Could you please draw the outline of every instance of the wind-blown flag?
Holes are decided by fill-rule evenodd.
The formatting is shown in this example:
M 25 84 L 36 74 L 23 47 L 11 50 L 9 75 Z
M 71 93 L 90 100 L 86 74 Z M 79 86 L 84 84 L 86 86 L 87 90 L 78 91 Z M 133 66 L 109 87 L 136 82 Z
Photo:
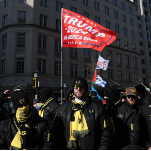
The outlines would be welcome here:
M 116 38 L 116 33 L 113 31 L 104 27 L 89 19 L 81 15 L 63 8 L 62 7 L 61 19 L 62 17 L 61 26 L 61 43 L 62 47 L 66 47 L 85 48 L 91 48 L 97 50 L 101 52 L 106 45 L 110 45 Z
M 95 73 L 93 78 L 93 82 L 91 83 L 96 84 L 102 87 L 105 87 L 106 82 L 103 80 L 102 79 L 99 75 L 98 76 L 95 69 Z
M 98 92 L 93 88 L 95 87 L 91 86 L 90 92 L 95 91 L 97 95 L 98 99 L 100 99 L 102 102 L 103 98 L 99 95 L 98 96 Z
M 106 70 L 108 67 L 109 60 L 106 60 L 99 55 L 98 61 L 97 64 L 96 69 L 101 69 Z

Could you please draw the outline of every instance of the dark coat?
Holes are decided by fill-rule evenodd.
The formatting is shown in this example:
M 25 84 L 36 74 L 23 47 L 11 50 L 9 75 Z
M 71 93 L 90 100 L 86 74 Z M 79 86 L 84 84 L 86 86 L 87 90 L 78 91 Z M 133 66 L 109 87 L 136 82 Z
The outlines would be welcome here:
M 43 116 L 43 118 L 45 118 L 48 122 L 51 129 L 54 119 L 55 111 L 59 106 L 60 108 L 60 106 L 54 98 L 53 99 L 53 100 L 46 105 L 44 103 L 45 107 L 41 109 L 45 110 L 44 111 Z M 47 100 L 45 100 L 45 103 L 47 103 Z
M 139 112 L 142 120 L 141 129 L 143 137 L 143 142 L 144 144 L 142 145 L 145 145 L 145 149 L 149 149 L 147 148 L 151 147 L 151 94 L 148 98 L 147 102 L 143 105 L 141 107 Z
M 50 132 L 47 121 L 44 119 L 38 116 L 31 116 L 29 120 L 32 121 L 30 132 L 30 137 L 31 135 L 30 141 L 28 139 L 28 141 L 29 149 L 33 149 L 31 150 L 38 149 L 46 150 L 49 149 L 54 149 L 51 140 L 49 141 L 47 140 L 48 136 L 48 132 L 49 134 Z M 0 149 L 3 150 L 8 150 L 10 148 L 11 144 L 11 143 L 17 132 L 17 129 L 14 123 L 14 118 L 10 118 L 0 124 Z M 30 142 L 30 146 L 29 143 L 29 141 Z
M 115 127 L 116 137 L 117 135 L 117 140 L 115 144 L 117 150 L 121 149 L 127 145 L 132 144 L 137 145 L 135 146 L 140 145 L 141 138 L 140 127 L 140 118 L 135 109 L 131 107 L 130 106 L 126 101 L 119 106 L 117 108 L 114 113 L 113 118 L 114 123 Z
M 78 142 L 78 149 L 86 150 L 103 149 L 103 150 L 108 149 L 109 145 L 110 145 L 111 139 L 112 127 L 109 118 L 105 115 L 102 114 L 102 107 L 99 102 L 96 101 L 89 97 L 86 104 L 85 105 L 82 110 L 84 114 L 87 124 L 88 128 L 90 131 L 90 136 L 87 137 L 82 139 L 77 140 Z M 56 110 L 56 113 L 54 122 L 52 130 L 52 133 L 56 142 L 58 148 L 56 149 L 68 149 L 67 146 L 67 142 L 69 141 L 70 133 L 70 122 L 72 110 L 72 102 L 70 101 L 66 102 L 66 103 Z M 106 120 L 106 127 L 104 127 L 104 120 Z

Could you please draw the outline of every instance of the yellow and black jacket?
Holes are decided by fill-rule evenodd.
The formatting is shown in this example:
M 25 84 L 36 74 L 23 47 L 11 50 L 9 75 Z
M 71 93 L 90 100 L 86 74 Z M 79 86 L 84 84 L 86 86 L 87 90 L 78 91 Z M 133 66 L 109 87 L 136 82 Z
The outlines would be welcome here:
M 53 144 L 50 138 L 50 132 L 48 124 L 46 120 L 38 116 L 32 115 L 26 124 L 28 124 L 29 130 L 27 134 L 26 145 L 27 148 L 26 149 L 34 150 L 35 149 L 41 150 L 54 149 L 52 144 Z M 18 127 L 16 126 L 15 117 L 11 118 L 10 118 L 3 122 L 0 126 L 0 149 L 3 150 L 10 150 L 8 149 L 14 150 L 18 150 L 24 149 L 21 147 L 20 149 L 20 144 L 16 143 L 18 138 L 15 138 L 17 133 L 20 134 L 20 139 L 22 134 L 23 135 L 25 135 L 25 133 L 23 134 L 23 130 L 21 134 L 18 130 Z M 16 141 L 14 140 L 16 139 Z
M 53 124 L 52 133 L 55 140 L 55 142 L 58 148 L 56 149 L 80 149 L 85 150 L 104 149 L 102 150 L 108 149 L 109 146 L 111 141 L 112 126 L 108 117 L 102 113 L 102 107 L 99 103 L 99 102 L 92 99 L 93 98 L 89 96 L 85 98 L 83 103 L 78 108 L 79 104 L 75 103 L 74 97 L 73 100 L 67 102 L 59 108 L 56 111 L 55 119 Z M 78 118 L 79 122 L 78 124 L 77 120 Z

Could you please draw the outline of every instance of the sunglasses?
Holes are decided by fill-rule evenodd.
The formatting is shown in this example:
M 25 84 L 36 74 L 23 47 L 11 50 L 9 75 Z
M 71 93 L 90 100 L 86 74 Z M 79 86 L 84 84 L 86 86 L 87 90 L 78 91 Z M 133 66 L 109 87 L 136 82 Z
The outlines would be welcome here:
M 137 96 L 131 95 L 127 95 L 128 98 L 135 98 Z
M 85 87 L 85 85 L 81 84 L 75 84 L 74 87 L 74 89 L 79 89 L 77 88 L 84 89 Z

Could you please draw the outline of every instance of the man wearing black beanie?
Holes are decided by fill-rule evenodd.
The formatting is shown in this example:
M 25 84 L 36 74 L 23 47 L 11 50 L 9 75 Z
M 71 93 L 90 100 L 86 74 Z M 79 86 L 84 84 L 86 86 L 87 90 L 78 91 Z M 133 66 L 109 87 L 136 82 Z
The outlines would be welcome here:
M 74 95 L 73 93 L 72 99 L 71 99 L 65 103 L 59 108 L 57 109 L 53 126 L 52 131 L 54 137 L 57 145 L 59 147 L 56 149 L 67 149 L 90 150 L 101 149 L 106 150 L 104 149 L 109 149 L 111 132 L 112 132 L 112 127 L 110 122 L 107 116 L 103 114 L 102 109 L 102 107 L 98 101 L 96 101 L 89 95 L 88 90 L 88 86 L 87 82 L 84 78 L 80 77 L 77 77 L 74 81 L 72 86 Z
M 8 119 L 0 125 L 0 149 L 3 150 L 9 150 L 7 149 L 15 150 L 17 149 L 22 150 L 33 149 L 31 150 L 38 149 L 42 149 L 44 150 L 49 149 L 53 149 L 51 140 L 49 127 L 47 121 L 44 119 L 36 115 L 32 114 L 31 110 L 29 106 L 29 99 L 26 93 L 21 91 L 16 93 L 14 91 L 11 96 L 14 110 L 15 110 L 15 114 L 14 117 Z

